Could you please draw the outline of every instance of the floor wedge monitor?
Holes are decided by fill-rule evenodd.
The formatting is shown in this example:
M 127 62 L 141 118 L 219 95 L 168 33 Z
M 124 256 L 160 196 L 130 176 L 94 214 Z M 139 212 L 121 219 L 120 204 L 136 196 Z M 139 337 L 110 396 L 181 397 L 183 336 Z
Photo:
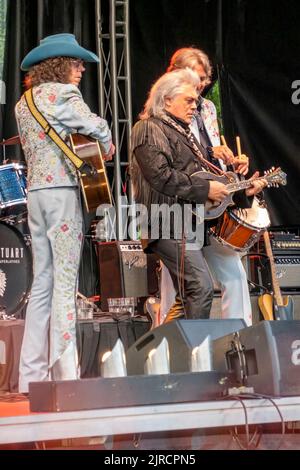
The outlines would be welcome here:
M 164 338 L 166 338 L 169 346 L 170 364 L 170 373 L 181 372 L 186 372 L 190 371 L 192 350 L 199 345 L 209 336 L 211 340 L 218 338 L 239 330 L 245 328 L 245 324 L 243 320 L 236 319 L 230 320 L 214 319 L 216 320 L 179 320 L 170 322 L 162 325 L 150 331 L 137 340 L 128 350 L 126 356 L 127 369 L 128 375 L 136 375 L 145 373 L 145 364 L 150 351 L 158 347 Z
M 263 321 L 257 324 L 213 341 L 213 368 L 218 371 L 234 371 L 237 382 L 241 385 L 253 387 L 255 393 L 274 396 L 287 396 L 300 395 L 300 321 L 295 320 L 291 321 L 283 320 L 281 321 Z

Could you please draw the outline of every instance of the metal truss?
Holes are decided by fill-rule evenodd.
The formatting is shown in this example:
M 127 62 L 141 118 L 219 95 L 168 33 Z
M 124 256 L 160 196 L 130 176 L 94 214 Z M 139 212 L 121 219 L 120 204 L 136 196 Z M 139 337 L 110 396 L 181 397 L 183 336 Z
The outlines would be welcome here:
M 117 234 L 121 234 L 121 196 L 125 193 L 123 181 L 127 178 L 125 168 L 129 165 L 130 153 L 130 137 L 132 125 L 131 75 L 130 70 L 129 25 L 129 0 L 96 0 L 96 21 L 97 43 L 97 52 L 100 59 L 98 70 L 99 98 L 99 112 L 111 125 L 113 139 L 116 149 L 115 157 L 112 164 L 114 172 L 114 193 L 117 217 Z M 129 200 L 131 200 L 131 190 L 129 186 Z

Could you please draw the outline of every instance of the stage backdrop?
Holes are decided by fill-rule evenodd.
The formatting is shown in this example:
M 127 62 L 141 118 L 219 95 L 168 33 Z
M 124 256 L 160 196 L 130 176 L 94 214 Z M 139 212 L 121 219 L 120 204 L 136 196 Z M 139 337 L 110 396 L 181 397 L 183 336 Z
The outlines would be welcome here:
M 222 94 L 223 116 L 226 138 L 232 144 L 236 135 L 241 137 L 242 149 L 251 158 L 251 170 L 261 170 L 280 165 L 288 175 L 288 184 L 286 188 L 271 189 L 264 192 L 271 211 L 273 225 L 283 224 L 287 225 L 300 224 L 300 62 L 298 58 L 300 49 L 300 36 L 299 32 L 300 12 L 299 1 L 293 0 L 277 4 L 271 0 L 218 0 L 205 1 L 193 0 L 154 0 L 150 2 L 140 0 L 131 2 L 131 36 L 132 68 L 134 88 L 134 98 L 133 109 L 136 117 L 141 108 L 151 84 L 166 68 L 171 54 L 179 47 L 194 45 L 204 49 L 211 58 L 215 71 L 219 69 Z
M 214 77 L 219 72 L 222 94 L 224 124 L 226 137 L 229 143 L 233 144 L 235 135 L 241 136 L 242 149 L 251 158 L 251 170 L 257 169 L 262 170 L 279 165 L 288 173 L 288 184 L 287 188 L 271 189 L 265 192 L 271 210 L 272 224 L 300 225 L 300 193 L 299 189 L 300 173 L 300 64 L 298 57 L 300 46 L 298 27 L 300 20 L 300 9 L 298 0 L 292 0 L 278 4 L 271 0 L 176 0 L 130 0 L 130 22 L 133 110 L 135 120 L 141 109 L 151 85 L 166 68 L 170 57 L 176 48 L 191 45 L 202 48 L 210 55 L 214 68 Z M 72 0 L 9 0 L 8 21 L 8 47 L 5 67 L 7 90 L 7 103 L 5 107 L 4 138 L 16 134 L 13 112 L 14 102 L 20 97 L 22 76 L 19 71 L 19 65 L 26 52 L 37 44 L 39 37 L 60 32 L 74 32 L 85 47 L 95 50 L 94 1 Z M 97 110 L 97 83 L 95 69 L 91 65 L 83 82 L 83 93 L 91 108 Z M 108 0 L 102 0 L 108 6 Z

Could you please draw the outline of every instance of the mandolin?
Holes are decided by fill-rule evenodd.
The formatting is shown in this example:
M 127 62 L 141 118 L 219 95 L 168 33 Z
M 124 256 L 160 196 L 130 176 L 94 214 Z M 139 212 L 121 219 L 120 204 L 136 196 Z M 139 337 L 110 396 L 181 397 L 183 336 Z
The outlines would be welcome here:
M 276 274 L 275 264 L 268 231 L 266 230 L 263 235 L 267 254 L 269 258 L 271 275 L 273 290 L 273 295 L 268 293 L 261 295 L 258 299 L 258 304 L 263 316 L 265 320 L 294 320 L 294 308 L 293 299 L 289 296 L 282 296 L 278 280 Z
M 193 182 L 193 176 L 199 176 L 204 179 L 217 181 L 226 185 L 229 192 L 229 194 L 221 203 L 208 200 L 205 204 L 205 213 L 204 218 L 207 220 L 218 218 L 223 214 L 227 207 L 235 205 L 233 201 L 233 196 L 235 192 L 246 189 L 251 187 L 253 181 L 265 179 L 268 183 L 268 186 L 286 185 L 286 174 L 279 168 L 271 170 L 264 176 L 246 180 L 239 180 L 239 176 L 233 172 L 227 172 L 222 175 L 216 175 L 210 172 L 200 171 L 196 172 L 191 175 L 191 179 Z
M 78 172 L 81 188 L 87 211 L 90 212 L 96 210 L 100 204 L 112 204 L 112 200 L 111 193 L 104 162 L 102 156 L 100 146 L 98 141 L 90 137 L 79 134 L 72 134 L 70 137 L 70 141 L 73 152 L 83 161 L 93 166 L 96 170 L 96 175 L 90 176 Z

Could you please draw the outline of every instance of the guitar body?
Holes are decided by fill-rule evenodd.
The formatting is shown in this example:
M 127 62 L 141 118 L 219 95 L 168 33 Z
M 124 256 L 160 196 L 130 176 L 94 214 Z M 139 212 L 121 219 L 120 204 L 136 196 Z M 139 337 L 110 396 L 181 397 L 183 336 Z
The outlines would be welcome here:
M 233 194 L 229 194 L 221 203 L 215 202 L 208 200 L 205 204 L 205 214 L 204 216 L 205 220 L 215 219 L 221 216 L 224 212 L 228 206 L 234 205 L 233 198 Z M 218 175 L 211 173 L 203 171 L 199 171 L 192 174 L 191 178 L 196 175 L 201 178 L 207 180 L 211 180 L 216 181 L 222 183 L 226 185 L 231 183 L 235 183 L 239 181 L 238 175 L 232 172 L 227 172 L 223 175 Z
M 144 306 L 144 310 L 148 317 L 151 321 L 151 330 L 159 326 L 160 326 L 160 299 L 159 299 L 155 297 L 149 297 L 146 301 Z
M 277 306 L 272 294 L 266 294 L 261 295 L 258 299 L 258 304 L 264 319 L 269 321 L 272 320 L 294 320 L 294 304 L 293 300 L 290 296 L 286 296 L 282 297 L 283 301 L 283 306 Z
M 259 296 L 258 300 L 258 304 L 261 312 L 263 316 L 264 320 L 271 321 L 269 320 L 274 320 L 273 311 L 273 296 L 267 293 L 260 296 Z
M 101 153 L 100 145 L 98 141 L 87 136 L 79 134 L 74 134 L 70 136 L 70 142 L 74 153 L 85 162 L 93 166 L 97 170 L 97 174 L 93 176 L 87 176 L 79 173 L 81 188 L 87 212 L 91 212 L 97 209 L 100 204 L 112 204 L 112 200 L 110 188 L 103 159 Z
M 286 296 L 284 297 L 283 298 L 283 305 L 281 306 L 276 305 L 276 303 L 274 303 L 274 314 L 275 320 L 294 320 L 294 304 L 293 300 L 290 296 Z
M 270 263 L 270 267 L 273 289 L 274 292 L 273 295 L 268 293 L 261 295 L 258 299 L 258 304 L 264 318 L 264 320 L 294 320 L 294 306 L 293 299 L 289 296 L 282 296 L 280 289 L 278 280 L 276 276 L 275 264 L 268 231 L 264 231 L 264 238 L 266 251 L 269 258 Z

